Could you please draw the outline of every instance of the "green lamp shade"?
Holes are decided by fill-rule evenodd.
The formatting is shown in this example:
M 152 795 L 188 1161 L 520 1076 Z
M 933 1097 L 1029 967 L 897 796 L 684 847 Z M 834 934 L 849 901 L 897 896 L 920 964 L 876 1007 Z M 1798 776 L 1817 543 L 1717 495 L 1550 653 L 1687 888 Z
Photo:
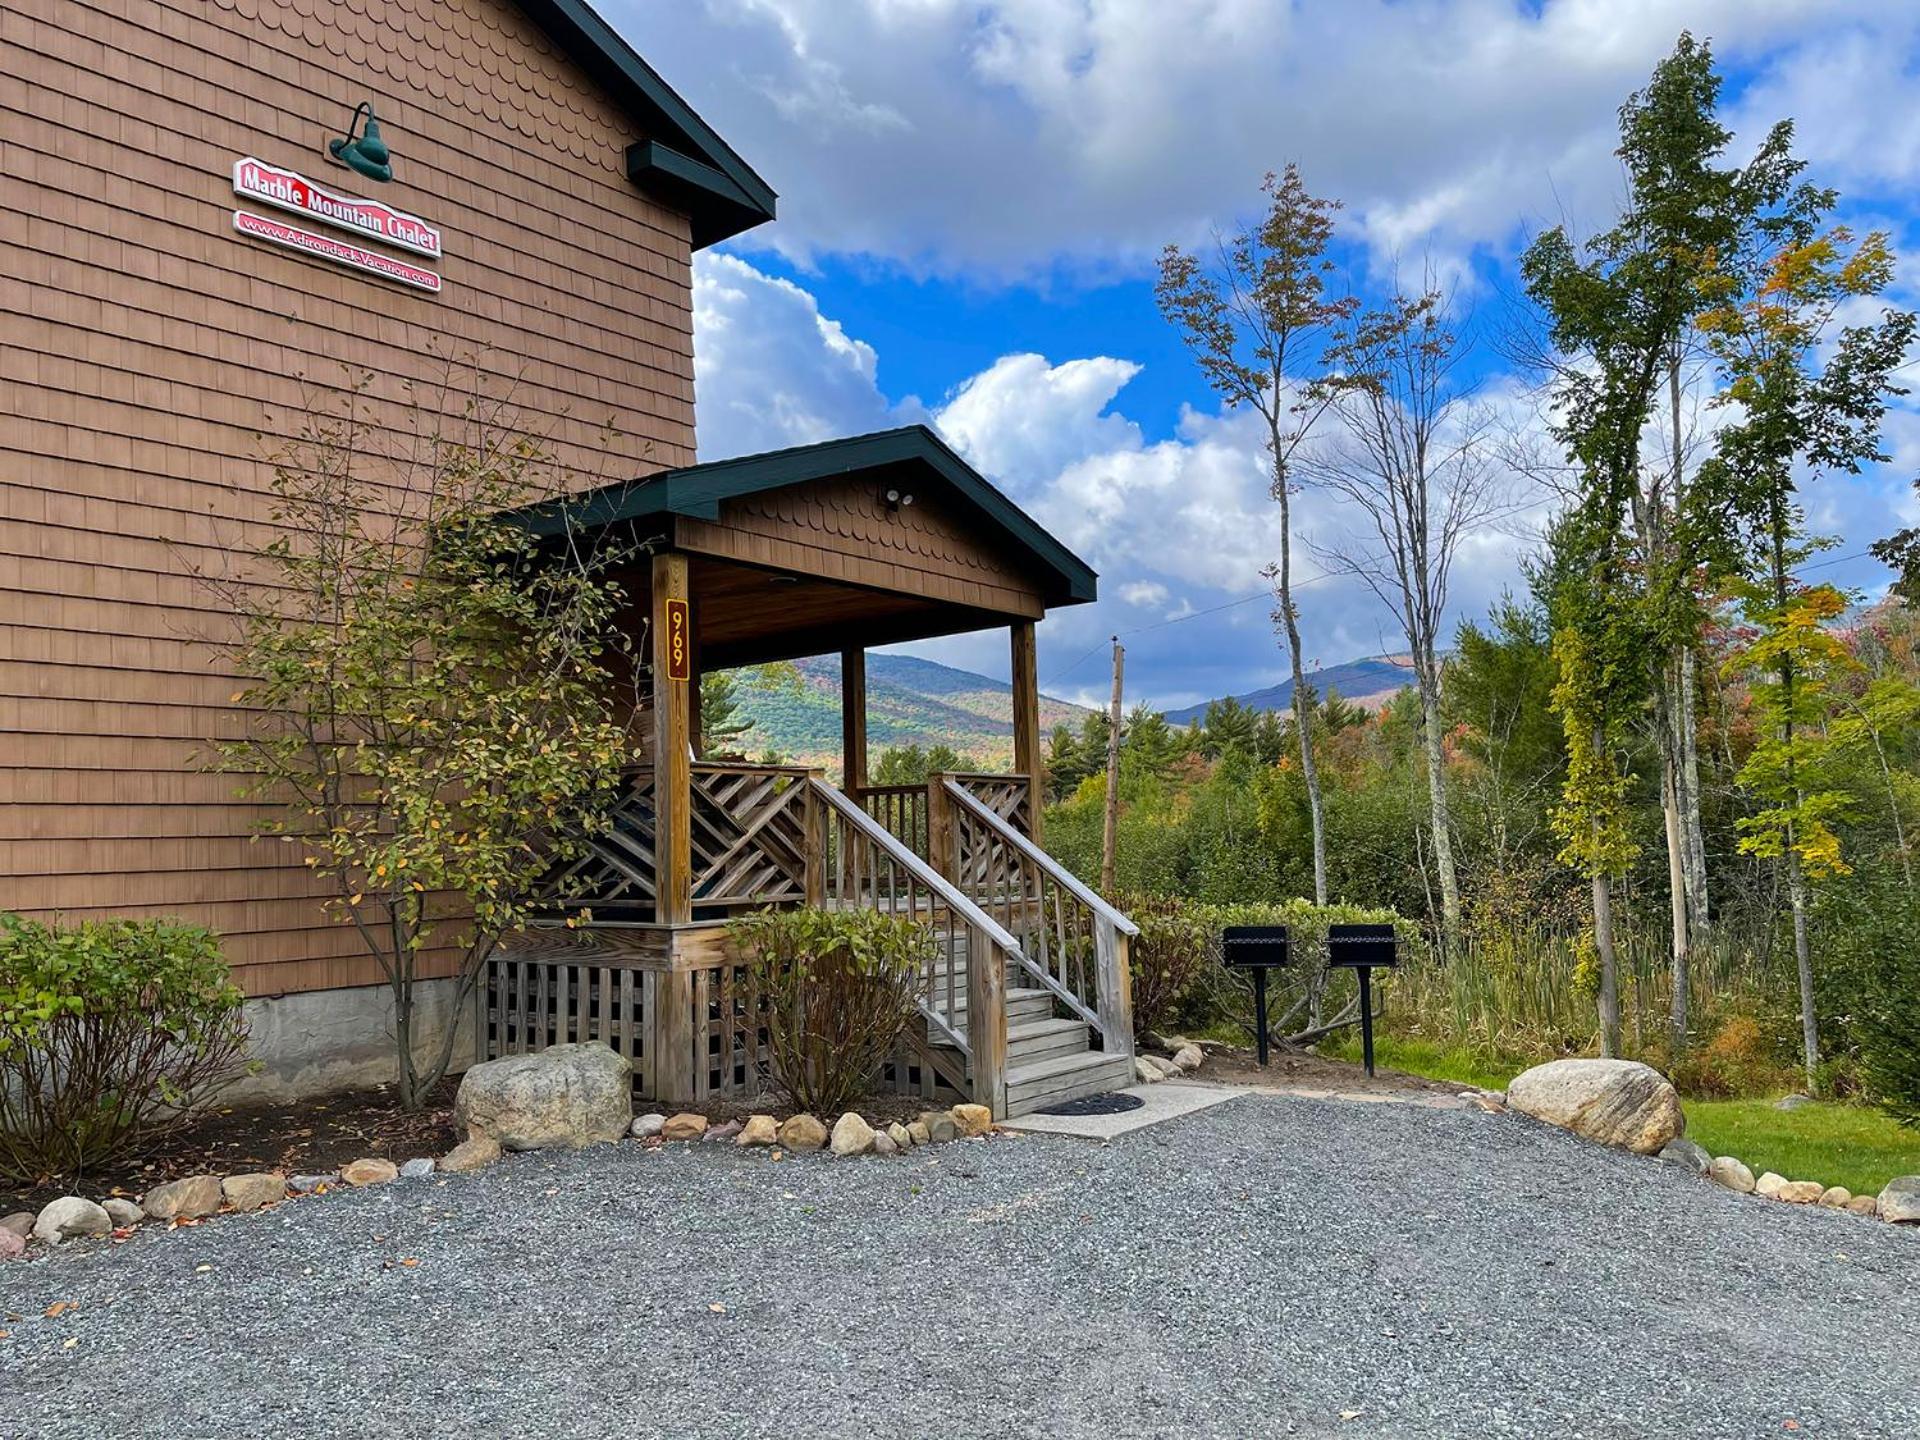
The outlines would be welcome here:
M 329 145 L 330 153 L 349 168 L 373 181 L 386 182 L 392 179 L 390 153 L 381 136 L 378 120 L 369 111 L 363 133 L 357 138 L 333 139 Z

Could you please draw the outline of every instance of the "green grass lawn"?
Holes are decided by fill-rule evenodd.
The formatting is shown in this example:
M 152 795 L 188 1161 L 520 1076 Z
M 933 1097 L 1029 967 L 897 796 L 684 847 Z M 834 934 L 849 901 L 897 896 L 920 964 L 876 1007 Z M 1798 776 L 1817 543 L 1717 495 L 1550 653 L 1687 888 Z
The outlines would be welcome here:
M 1775 1109 L 1772 1100 L 1701 1101 L 1684 1101 L 1688 1137 L 1717 1155 L 1736 1155 L 1758 1175 L 1771 1170 L 1789 1179 L 1817 1180 L 1829 1185 L 1842 1185 L 1858 1194 L 1876 1194 L 1892 1177 L 1920 1173 L 1920 1132 L 1903 1126 L 1878 1110 L 1859 1105 L 1816 1103 L 1785 1112 Z
M 1870 1106 L 1817 1102 L 1788 1112 L 1775 1109 L 1773 1098 L 1724 1101 L 1684 1100 L 1688 1137 L 1715 1154 L 1737 1156 L 1758 1175 L 1770 1170 L 1792 1180 L 1817 1180 L 1827 1185 L 1842 1185 L 1859 1194 L 1875 1194 L 1894 1176 L 1920 1173 L 1920 1130 L 1907 1128 Z M 1376 1065 L 1478 1088 L 1500 1090 L 1530 1062 L 1422 1041 L 1377 1036 Z M 1323 1053 L 1358 1063 L 1360 1042 L 1353 1036 L 1324 1046 Z

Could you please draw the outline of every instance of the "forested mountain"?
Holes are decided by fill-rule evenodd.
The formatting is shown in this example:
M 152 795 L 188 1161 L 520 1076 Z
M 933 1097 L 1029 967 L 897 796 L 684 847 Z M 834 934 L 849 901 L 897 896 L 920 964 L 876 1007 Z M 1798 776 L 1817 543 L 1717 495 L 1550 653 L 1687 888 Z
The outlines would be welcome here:
M 1309 673 L 1308 680 L 1319 699 L 1336 692 L 1343 700 L 1375 710 L 1382 707 L 1415 678 L 1405 656 L 1378 656 L 1362 658 Z M 1255 712 L 1286 711 L 1292 703 L 1293 685 L 1290 677 L 1279 684 L 1232 697 L 1240 706 Z M 1183 727 L 1204 719 L 1209 701 L 1164 712 L 1170 725 Z
M 872 652 L 867 659 L 869 752 L 876 757 L 889 748 L 944 746 L 985 769 L 1004 769 L 1012 760 L 1011 691 L 1007 683 L 917 657 Z M 769 751 L 802 763 L 820 764 L 838 774 L 841 748 L 840 664 L 837 655 L 805 659 L 793 665 L 735 672 L 737 720 L 749 726 L 732 744 L 755 757 Z M 1043 695 L 1039 712 L 1043 731 L 1064 722 L 1077 724 L 1087 712 L 1081 707 Z

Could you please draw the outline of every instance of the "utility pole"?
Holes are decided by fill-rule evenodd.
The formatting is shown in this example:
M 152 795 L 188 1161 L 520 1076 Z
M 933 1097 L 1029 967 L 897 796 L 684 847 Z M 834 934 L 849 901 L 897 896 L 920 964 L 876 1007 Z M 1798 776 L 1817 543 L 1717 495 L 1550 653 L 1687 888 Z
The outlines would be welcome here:
M 1110 895 L 1115 887 L 1115 877 L 1122 708 L 1122 692 L 1124 652 L 1116 634 L 1113 638 L 1112 685 L 1110 708 L 1101 879 L 1101 892 Z

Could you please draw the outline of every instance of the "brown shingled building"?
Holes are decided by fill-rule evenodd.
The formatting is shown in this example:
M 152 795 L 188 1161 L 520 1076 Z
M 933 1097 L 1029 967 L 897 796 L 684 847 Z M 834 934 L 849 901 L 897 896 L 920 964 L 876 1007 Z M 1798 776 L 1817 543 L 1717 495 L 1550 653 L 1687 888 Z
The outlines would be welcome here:
M 169 916 L 215 929 L 247 994 L 267 1089 L 306 1090 L 382 1074 L 385 994 L 350 931 L 328 920 L 310 874 L 285 847 L 248 844 L 257 815 L 201 763 L 209 741 L 235 733 L 220 606 L 194 573 L 267 532 L 267 446 L 290 429 L 313 387 L 364 370 L 371 399 L 403 429 L 410 397 L 462 352 L 489 356 L 569 471 L 616 479 L 600 519 L 646 529 L 660 548 L 636 588 L 651 603 L 690 597 L 698 659 L 710 666 L 843 649 L 851 662 L 846 797 L 925 863 L 926 807 L 944 815 L 940 788 L 902 799 L 864 786 L 858 664 L 865 645 L 998 624 L 1011 628 L 1017 761 L 1000 819 L 1030 830 L 1038 744 L 1032 625 L 1051 606 L 1093 598 L 1093 574 L 923 430 L 709 466 L 695 464 L 691 262 L 694 251 L 773 218 L 773 190 L 581 0 L 0 0 L 0 908 L 46 917 Z M 706 1093 L 750 1078 L 754 1043 L 732 1039 L 700 965 L 729 906 L 824 894 L 803 853 L 715 809 L 748 786 L 788 795 L 789 779 L 703 765 L 686 730 L 689 683 L 658 676 L 650 753 L 685 759 L 692 772 L 641 778 L 646 878 L 628 952 L 595 961 L 653 972 L 620 1015 L 647 1038 L 610 1037 L 637 1058 L 651 1046 L 655 1093 Z M 1049 978 L 1070 946 L 1042 946 L 1030 918 L 1046 880 L 1023 881 L 999 921 L 1008 994 L 1060 990 L 1031 1012 L 1092 1027 L 1099 1080 L 1121 1059 L 1116 997 Z M 613 990 L 555 981 L 534 1040 L 526 1031 L 525 961 L 484 985 L 480 1006 L 437 1023 L 474 1024 L 480 1052 L 545 1044 L 611 1017 Z M 928 1070 L 1012 1102 L 1086 1084 L 1070 1064 L 1007 1081 L 1004 1047 L 969 1046 L 954 966 L 945 1009 L 929 1000 Z M 392 156 L 390 180 L 334 161 L 327 142 L 362 134 L 369 105 Z M 805 788 L 809 820 L 817 831 L 838 800 Z M 841 880 L 837 903 L 875 903 L 876 891 Z M 741 887 L 740 855 L 763 849 L 756 886 Z M 565 1032 L 567 1004 L 593 1013 Z

